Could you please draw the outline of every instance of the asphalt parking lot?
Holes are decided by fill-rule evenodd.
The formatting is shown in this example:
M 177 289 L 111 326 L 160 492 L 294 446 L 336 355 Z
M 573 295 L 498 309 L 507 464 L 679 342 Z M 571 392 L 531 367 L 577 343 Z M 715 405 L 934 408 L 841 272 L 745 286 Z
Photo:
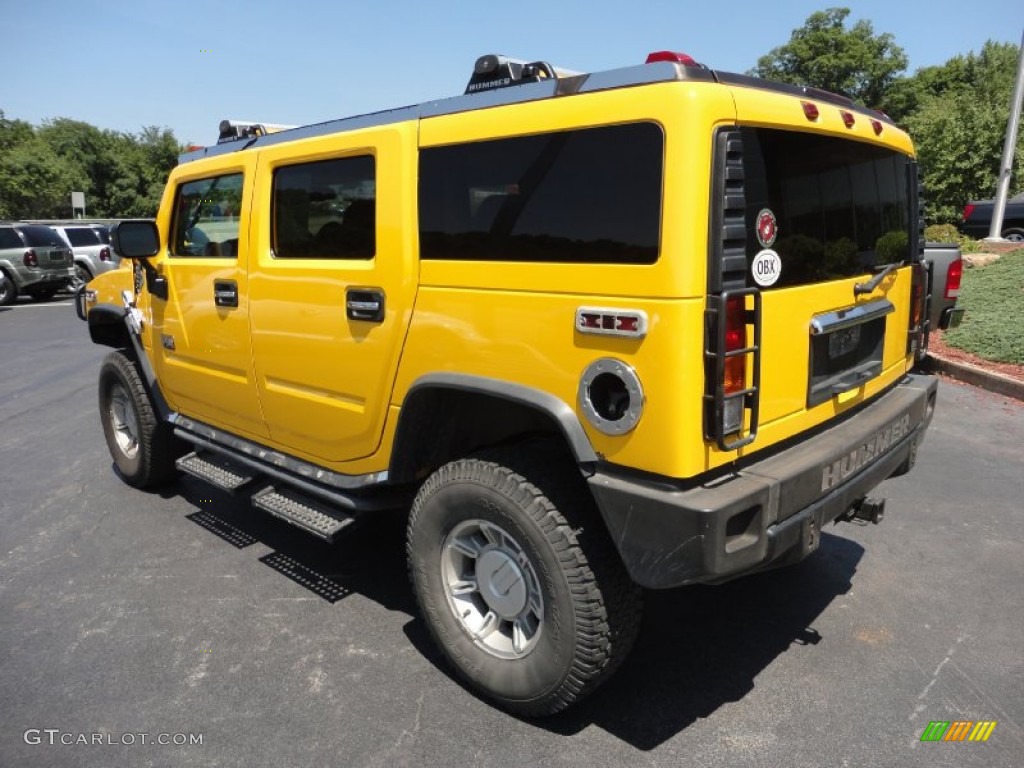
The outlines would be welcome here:
M 67 300 L 0 308 L 0 766 L 607 765 L 740 766 L 1020 766 L 1024 752 L 1024 404 L 943 380 L 935 419 L 912 474 L 883 484 L 888 516 L 880 526 L 840 525 L 823 534 L 820 551 L 799 566 L 722 585 L 649 593 L 642 634 L 632 656 L 609 684 L 578 708 L 546 721 L 517 721 L 477 699 L 446 674 L 414 609 L 404 570 L 401 518 L 381 517 L 330 547 L 189 478 L 158 495 L 133 491 L 115 477 L 96 415 L 95 379 L 106 348 L 93 346 Z M 987 743 L 920 742 L 929 721 L 996 721 Z

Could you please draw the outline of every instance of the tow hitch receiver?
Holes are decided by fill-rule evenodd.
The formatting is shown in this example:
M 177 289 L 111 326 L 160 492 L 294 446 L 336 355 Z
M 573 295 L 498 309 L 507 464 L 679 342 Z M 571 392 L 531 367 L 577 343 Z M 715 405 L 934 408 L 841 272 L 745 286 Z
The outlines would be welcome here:
M 880 523 L 884 516 L 886 501 L 885 499 L 877 499 L 866 497 L 855 504 L 843 515 L 838 518 L 838 521 L 850 522 L 859 521 L 869 522 L 876 525 Z

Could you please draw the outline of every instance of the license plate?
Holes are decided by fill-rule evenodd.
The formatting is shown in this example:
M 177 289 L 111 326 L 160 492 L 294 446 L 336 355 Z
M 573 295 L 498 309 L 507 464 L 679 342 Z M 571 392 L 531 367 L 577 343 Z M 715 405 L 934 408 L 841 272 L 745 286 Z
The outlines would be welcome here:
M 65 263 L 65 258 L 63 254 L 50 254 L 50 263 Z
M 829 355 L 830 359 L 835 359 L 843 356 L 856 348 L 860 344 L 860 326 L 853 326 L 853 327 L 836 330 L 829 335 Z

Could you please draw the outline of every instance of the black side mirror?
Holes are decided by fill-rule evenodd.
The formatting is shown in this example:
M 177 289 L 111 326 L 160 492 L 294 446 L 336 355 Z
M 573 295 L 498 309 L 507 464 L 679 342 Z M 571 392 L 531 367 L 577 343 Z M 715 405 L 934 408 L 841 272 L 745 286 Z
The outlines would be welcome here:
M 165 300 L 169 297 L 167 279 L 159 274 L 148 260 L 158 254 L 160 250 L 159 232 L 153 220 L 124 220 L 115 225 L 111 232 L 111 243 L 113 248 L 120 256 L 140 262 L 146 274 L 147 289 L 152 296 Z
M 131 259 L 147 259 L 157 255 L 160 249 L 159 234 L 154 221 L 149 220 L 124 220 L 115 225 L 111 232 L 111 243 L 114 250 L 123 257 Z

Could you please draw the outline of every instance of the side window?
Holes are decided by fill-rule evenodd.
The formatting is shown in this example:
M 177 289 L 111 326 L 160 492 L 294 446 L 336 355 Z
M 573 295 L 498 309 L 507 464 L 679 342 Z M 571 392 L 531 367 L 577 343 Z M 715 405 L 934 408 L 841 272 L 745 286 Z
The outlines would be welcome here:
M 178 187 L 172 231 L 171 255 L 179 257 L 222 257 L 233 258 L 237 256 L 243 175 L 239 173 L 219 176 L 184 183 Z
M 69 227 L 64 230 L 67 235 L 68 239 L 73 247 L 80 247 L 97 245 L 101 243 L 99 236 L 95 230 L 88 228 L 79 228 Z
M 12 227 L 0 227 L 0 249 L 16 248 L 20 248 L 24 247 L 21 240 Z
M 663 132 L 657 124 L 644 122 L 436 147 L 420 151 L 419 211 L 421 254 L 423 259 L 456 259 L 545 262 L 651 264 L 657 260 L 659 251 L 663 163 Z
M 278 258 L 369 259 L 375 255 L 376 215 L 375 159 L 371 156 L 358 156 L 279 167 L 274 173 L 272 197 L 272 228 L 271 237 L 274 256 Z

